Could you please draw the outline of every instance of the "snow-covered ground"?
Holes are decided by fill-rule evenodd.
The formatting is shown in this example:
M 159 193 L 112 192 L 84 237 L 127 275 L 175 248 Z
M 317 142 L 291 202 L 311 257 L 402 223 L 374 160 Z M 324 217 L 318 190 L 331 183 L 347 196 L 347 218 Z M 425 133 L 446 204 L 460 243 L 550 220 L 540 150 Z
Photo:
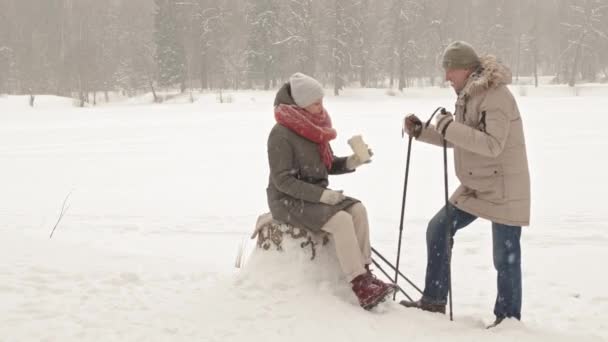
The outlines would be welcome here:
M 277 253 L 253 254 L 243 271 L 233 268 L 238 247 L 246 241 L 248 253 L 255 247 L 248 239 L 258 214 L 266 211 L 265 190 L 267 180 L 266 139 L 273 122 L 271 92 L 231 92 L 232 103 L 218 103 L 216 94 L 197 95 L 196 103 L 148 105 L 133 101 L 90 108 L 74 108 L 70 99 L 39 95 L 34 108 L 28 108 L 26 97 L 0 96 L 0 341 L 301 341 L 317 339 L 339 341 L 429 341 L 444 338 L 460 341 L 513 340 L 608 341 L 608 292 L 606 288 L 608 251 L 608 212 L 605 207 L 608 137 L 608 88 L 587 86 L 575 94 L 563 87 L 544 86 L 538 89 L 514 87 L 525 123 L 532 182 L 532 226 L 523 229 L 524 306 L 522 322 L 509 322 L 489 332 L 481 327 L 492 320 L 496 276 L 492 265 L 490 223 L 481 220 L 457 234 L 453 260 L 454 323 L 444 316 L 408 310 L 389 302 L 370 313 L 359 308 L 347 285 L 338 279 L 302 272 L 297 260 Z M 411 111 L 426 119 L 437 106 L 452 108 L 454 97 L 448 89 L 425 89 L 389 96 L 385 90 L 349 90 L 339 97 L 327 96 L 326 105 L 340 134 L 333 145 L 338 155 L 350 153 L 346 139 L 360 133 L 374 150 L 373 162 L 353 174 L 333 177 L 330 185 L 362 200 L 369 210 L 373 245 L 394 261 L 396 251 L 405 159 L 406 140 L 401 137 L 400 118 Z M 425 263 L 424 231 L 429 218 L 443 205 L 442 150 L 414 143 L 401 263 L 403 271 L 421 286 Z M 50 240 L 49 236 L 69 192 L 68 210 Z M 451 187 L 457 186 L 452 174 Z

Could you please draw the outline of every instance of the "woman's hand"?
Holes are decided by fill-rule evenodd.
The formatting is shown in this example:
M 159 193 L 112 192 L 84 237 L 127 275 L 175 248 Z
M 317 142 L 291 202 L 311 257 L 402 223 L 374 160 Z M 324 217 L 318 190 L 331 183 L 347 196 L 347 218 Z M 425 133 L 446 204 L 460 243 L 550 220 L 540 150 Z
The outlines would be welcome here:
M 330 205 L 335 205 L 345 200 L 346 197 L 343 195 L 342 191 L 336 191 L 328 189 L 327 189 L 323 191 L 323 192 L 320 199 L 320 202 Z

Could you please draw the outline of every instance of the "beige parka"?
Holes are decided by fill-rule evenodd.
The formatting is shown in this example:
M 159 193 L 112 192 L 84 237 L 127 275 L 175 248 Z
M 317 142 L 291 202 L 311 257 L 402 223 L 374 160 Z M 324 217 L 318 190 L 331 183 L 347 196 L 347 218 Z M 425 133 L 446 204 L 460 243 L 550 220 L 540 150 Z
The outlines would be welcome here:
M 528 226 L 530 222 L 530 179 L 522 120 L 515 99 L 506 85 L 511 82 L 511 71 L 492 56 L 481 57 L 481 67 L 472 73 L 457 99 L 454 112 L 455 120 L 448 127 L 444 135 L 449 147 L 453 147 L 456 174 L 461 183 L 450 199 L 450 203 L 462 210 L 497 223 L 515 226 Z M 417 140 L 437 145 L 443 146 L 442 136 L 431 125 L 424 128 Z

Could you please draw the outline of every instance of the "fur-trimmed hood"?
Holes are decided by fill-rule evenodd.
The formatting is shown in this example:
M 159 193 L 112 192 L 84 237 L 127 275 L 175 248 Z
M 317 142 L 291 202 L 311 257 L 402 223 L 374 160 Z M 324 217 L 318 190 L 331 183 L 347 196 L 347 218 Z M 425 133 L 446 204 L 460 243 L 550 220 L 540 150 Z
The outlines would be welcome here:
M 486 90 L 511 83 L 512 79 L 512 74 L 509 68 L 503 64 L 493 55 L 488 55 L 480 58 L 481 66 L 474 72 L 470 76 L 462 92 L 467 95 L 474 95 Z
M 291 87 L 289 82 L 287 82 L 279 89 L 275 97 L 274 104 L 275 108 L 276 107 L 281 104 L 289 105 L 293 105 L 297 106 L 295 102 L 291 93 Z

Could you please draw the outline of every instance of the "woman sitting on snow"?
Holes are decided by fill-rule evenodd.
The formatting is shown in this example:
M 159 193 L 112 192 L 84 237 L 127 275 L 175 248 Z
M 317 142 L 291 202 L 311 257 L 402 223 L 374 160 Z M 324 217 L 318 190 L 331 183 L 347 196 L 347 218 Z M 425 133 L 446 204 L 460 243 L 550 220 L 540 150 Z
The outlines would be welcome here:
M 270 173 L 267 197 L 271 214 L 274 219 L 297 227 L 302 227 L 314 232 L 322 230 L 330 233 L 333 237 L 339 262 L 363 308 L 371 309 L 396 289 L 394 285 L 384 283 L 372 275 L 369 268 L 371 257 L 368 219 L 365 207 L 356 199 L 343 195 L 341 191 L 335 191 L 328 188 L 328 175 L 353 172 L 362 163 L 356 155 L 341 158 L 334 156 L 329 142 L 337 137 L 336 130 L 332 128 L 331 120 L 323 105 L 323 89 L 318 81 L 301 73 L 291 75 L 289 81 L 278 92 L 275 99 L 275 118 L 277 123 L 269 134 L 268 143 L 268 156 Z

